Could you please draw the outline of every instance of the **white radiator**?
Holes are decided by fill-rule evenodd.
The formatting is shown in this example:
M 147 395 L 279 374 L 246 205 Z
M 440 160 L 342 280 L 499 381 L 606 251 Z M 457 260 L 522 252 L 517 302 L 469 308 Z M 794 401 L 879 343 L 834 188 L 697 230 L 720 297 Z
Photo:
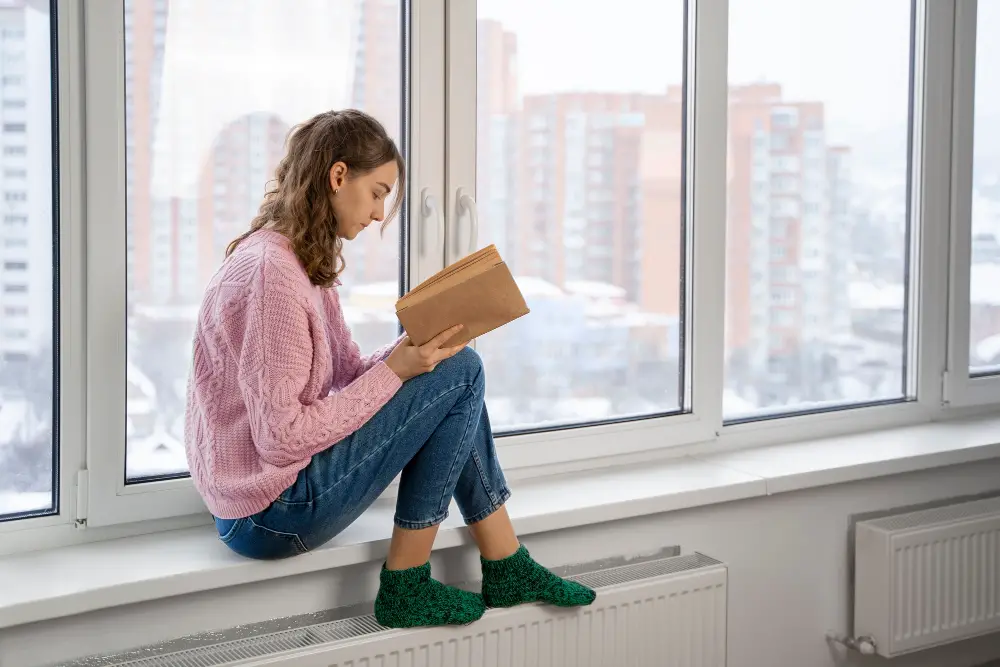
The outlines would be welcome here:
M 856 528 L 854 637 L 860 640 L 870 638 L 880 656 L 891 657 L 1000 630 L 1000 497 L 859 522 Z
M 532 605 L 503 610 L 490 610 L 481 620 L 464 627 L 390 631 L 379 626 L 370 615 L 318 624 L 164 654 L 88 663 L 126 667 L 408 667 L 577 667 L 598 666 L 661 667 L 726 667 L 726 640 L 727 569 L 721 563 L 699 553 L 622 566 L 571 578 L 598 589 L 598 598 L 591 607 L 568 610 Z

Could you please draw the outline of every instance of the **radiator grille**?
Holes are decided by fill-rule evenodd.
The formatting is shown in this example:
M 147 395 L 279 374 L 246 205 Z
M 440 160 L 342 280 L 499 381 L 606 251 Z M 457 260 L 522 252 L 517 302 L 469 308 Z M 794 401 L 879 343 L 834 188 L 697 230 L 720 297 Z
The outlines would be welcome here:
M 144 656 L 135 651 L 128 657 L 87 663 L 96 667 L 214 667 L 263 664 L 296 667 L 332 667 L 362 665 L 418 664 L 463 667 L 486 664 L 514 667 L 544 665 L 572 667 L 589 664 L 659 665 L 666 656 L 676 656 L 673 663 L 681 667 L 725 667 L 726 573 L 720 562 L 699 554 L 626 565 L 570 578 L 602 591 L 593 607 L 576 610 L 556 610 L 534 605 L 505 610 L 491 610 L 484 619 L 464 628 L 442 628 L 411 631 L 388 630 L 380 626 L 371 614 L 163 654 Z
M 598 589 L 631 582 L 693 570 L 701 568 L 720 565 L 720 562 L 712 558 L 698 553 L 672 558 L 660 559 L 644 563 L 632 564 L 600 571 L 571 576 L 566 578 L 580 583 L 591 588 Z
M 914 528 L 926 528 L 934 525 L 979 518 L 995 514 L 1000 514 L 1000 496 L 961 504 L 951 505 L 881 518 L 866 523 L 877 529 L 888 531 L 896 531 Z
M 943 632 L 971 628 L 1000 618 L 1000 569 L 1000 532 L 995 530 L 979 532 L 900 547 L 893 553 L 896 578 L 896 597 L 893 603 L 893 639 L 898 642 L 915 640 L 921 637 L 932 637 Z
M 890 657 L 1000 630 L 1000 499 L 993 498 L 857 523 L 856 541 L 855 636 L 873 636 L 881 656 Z

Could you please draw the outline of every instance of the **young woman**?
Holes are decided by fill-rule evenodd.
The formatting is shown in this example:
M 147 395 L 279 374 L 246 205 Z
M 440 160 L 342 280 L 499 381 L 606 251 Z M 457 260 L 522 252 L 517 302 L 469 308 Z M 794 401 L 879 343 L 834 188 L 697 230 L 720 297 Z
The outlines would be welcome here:
M 560 578 L 534 562 L 517 539 L 504 505 L 510 494 L 498 462 L 484 399 L 484 372 L 480 358 L 471 348 L 443 346 L 461 327 L 446 331 L 425 346 L 415 346 L 405 337 L 368 357 L 362 357 L 345 323 L 336 288 L 343 266 L 341 247 L 375 222 L 390 221 L 402 198 L 405 162 L 379 122 L 361 112 L 348 110 L 322 113 L 292 131 L 273 183 L 248 231 L 231 243 L 222 267 L 209 283 L 197 320 L 187 406 L 186 447 L 192 478 L 215 518 L 221 540 L 238 554 L 259 559 L 285 558 L 319 547 L 349 526 L 402 472 L 388 557 L 382 568 L 375 610 L 379 623 L 391 627 L 468 623 L 482 616 L 486 606 L 505 607 L 536 600 L 562 606 L 587 605 L 596 597 L 592 590 Z M 482 596 L 446 586 L 431 578 L 429 561 L 433 540 L 454 496 L 482 556 Z M 386 216 L 385 201 L 396 190 L 394 209 Z

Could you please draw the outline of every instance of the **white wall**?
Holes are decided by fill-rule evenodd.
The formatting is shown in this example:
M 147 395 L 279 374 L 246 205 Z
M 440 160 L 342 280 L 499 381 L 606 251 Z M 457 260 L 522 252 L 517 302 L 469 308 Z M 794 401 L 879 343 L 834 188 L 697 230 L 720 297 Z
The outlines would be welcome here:
M 849 630 L 848 537 L 851 515 L 1000 490 L 1000 460 L 993 461 L 787 494 L 533 536 L 525 542 L 539 560 L 555 566 L 625 554 L 643 554 L 674 543 L 718 558 L 729 564 L 729 667 L 823 667 L 890 664 L 878 659 L 862 659 L 828 647 L 823 638 L 827 629 Z M 374 597 L 379 564 L 367 564 L 332 573 L 320 573 L 201 594 L 0 631 L 0 666 L 29 667 L 62 661 L 75 656 L 140 645 L 183 635 L 350 604 Z M 994 635 L 892 661 L 892 667 L 972 667 L 1000 657 L 1000 639 Z M 476 568 L 475 553 L 453 549 L 436 557 L 435 571 L 452 581 L 473 578 Z

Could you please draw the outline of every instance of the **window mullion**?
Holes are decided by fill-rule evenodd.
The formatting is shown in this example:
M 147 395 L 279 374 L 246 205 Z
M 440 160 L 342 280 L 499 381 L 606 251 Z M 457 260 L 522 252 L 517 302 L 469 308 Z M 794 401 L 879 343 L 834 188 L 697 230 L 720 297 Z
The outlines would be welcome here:
M 974 136 L 977 2 L 955 2 L 953 42 L 953 84 L 951 92 L 952 114 L 950 181 L 951 187 L 950 208 L 948 329 L 947 336 L 947 371 L 944 393 L 945 402 L 959 405 L 979 402 L 970 390 L 969 374 L 970 322 L 970 290 L 973 158 Z
M 726 188 L 728 77 L 728 0 L 700 0 L 689 5 L 688 45 L 686 66 L 688 85 L 685 110 L 687 135 L 685 151 L 686 175 L 685 199 L 687 278 L 685 331 L 688 363 L 685 371 L 689 405 L 694 413 L 713 431 L 721 430 L 724 374 L 726 275 Z
M 409 77 L 409 144 L 406 156 L 410 170 L 408 187 L 410 202 L 409 212 L 410 220 L 409 251 L 411 258 L 409 276 L 411 288 L 443 268 L 444 258 L 446 201 L 445 176 L 445 0 L 429 0 L 423 3 L 412 0 L 408 4 L 409 22 Z
M 915 9 L 913 114 L 911 176 L 912 189 L 910 205 L 911 244 L 908 348 L 907 367 L 909 371 L 908 390 L 930 414 L 940 407 L 942 400 L 942 383 L 948 332 L 948 225 L 941 222 L 949 219 L 951 179 L 951 161 L 953 62 L 955 31 L 955 7 L 950 3 L 920 2 Z
M 445 216 L 446 220 L 446 263 L 454 262 L 470 253 L 480 244 L 474 236 L 473 222 L 468 212 L 459 215 L 459 191 L 476 198 L 477 135 L 477 2 L 473 0 L 449 0 L 446 4 L 446 87 L 447 93 L 446 112 L 447 126 L 445 138 L 446 154 Z
M 60 168 L 59 191 L 60 257 L 60 359 L 60 514 L 68 521 L 75 521 L 77 500 L 76 485 L 78 472 L 85 466 L 86 390 L 85 282 L 84 173 L 84 105 L 83 30 L 82 3 L 71 2 L 59 5 L 58 22 L 59 122 Z

